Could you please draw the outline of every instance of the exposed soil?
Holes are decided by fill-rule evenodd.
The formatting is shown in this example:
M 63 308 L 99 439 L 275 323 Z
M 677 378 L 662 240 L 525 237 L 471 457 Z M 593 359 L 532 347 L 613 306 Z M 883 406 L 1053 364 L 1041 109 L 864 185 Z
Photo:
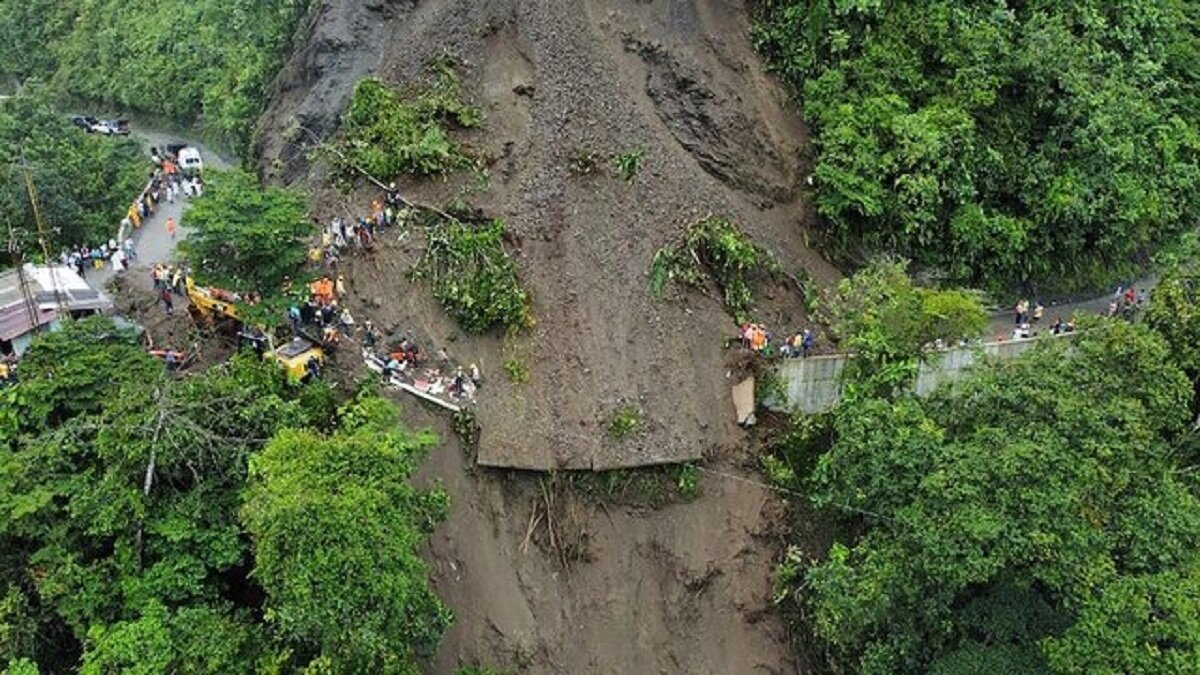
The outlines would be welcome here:
M 479 394 L 479 464 L 540 470 L 605 468 L 704 459 L 704 473 L 700 499 L 655 510 L 570 504 L 570 528 L 586 534 L 587 557 L 569 564 L 539 544 L 523 545 L 540 491 L 537 477 L 479 467 L 458 448 L 446 420 L 409 403 L 411 423 L 437 428 L 449 440 L 430 458 L 423 475 L 448 487 L 453 511 L 428 548 L 438 591 L 458 617 L 429 671 L 449 674 L 459 662 L 518 667 L 521 673 L 778 673 L 807 670 L 790 656 L 782 620 L 770 607 L 770 577 L 779 549 L 779 503 L 742 466 L 748 440 L 735 423 L 730 388 L 736 382 L 721 342 L 737 330 L 714 294 L 692 292 L 660 301 L 649 294 L 647 272 L 653 253 L 693 222 L 711 214 L 729 217 L 793 271 L 829 283 L 838 273 L 807 245 L 807 226 L 814 217 L 804 192 L 806 131 L 752 51 L 745 5 L 731 0 L 439 0 L 345 3 L 319 2 L 299 48 L 279 79 L 279 94 L 262 119 L 260 168 L 267 177 L 308 188 L 317 218 L 365 215 L 371 191 L 342 196 L 330 187 L 327 168 L 305 156 L 313 140 L 331 135 L 357 76 L 373 73 L 402 88 L 418 87 L 428 62 L 445 51 L 460 57 L 466 92 L 485 112 L 484 129 L 462 137 L 488 165 L 487 182 L 466 173 L 443 181 L 401 182 L 407 195 L 434 204 L 461 198 L 508 223 L 523 282 L 531 289 L 537 325 L 514 338 L 462 336 L 426 288 L 405 275 L 420 250 L 419 235 L 389 233 L 373 255 L 343 261 L 351 310 L 390 331 L 412 331 L 425 346 L 446 346 L 456 362 L 480 364 L 486 381 Z M 779 330 L 795 329 L 807 321 L 794 286 L 764 287 L 760 318 Z M 633 149 L 646 151 L 640 173 L 628 184 L 610 168 L 581 176 L 571 170 L 571 159 L 591 151 L 607 158 Z M 643 432 L 620 442 L 609 439 L 603 427 L 615 410 L 630 403 L 644 411 Z M 510 383 L 500 364 L 518 357 L 532 372 L 528 383 Z
M 538 475 L 476 467 L 458 443 L 444 418 L 406 402 L 408 423 L 436 428 L 444 441 L 427 461 L 420 479 L 439 482 L 451 495 L 451 519 L 438 528 L 428 548 L 437 593 L 455 611 L 456 618 L 428 672 L 450 674 L 460 665 L 480 664 L 510 668 L 524 675 L 597 673 L 680 674 L 785 673 L 806 672 L 789 653 L 784 623 L 770 605 L 771 576 L 779 543 L 782 505 L 770 491 L 747 481 L 731 455 L 710 460 L 700 478 L 700 496 L 693 502 L 670 505 L 657 510 L 597 505 L 575 498 L 555 512 L 557 536 L 581 546 L 583 557 L 564 564 L 546 544 L 543 519 L 528 542 L 532 511 L 544 502 Z

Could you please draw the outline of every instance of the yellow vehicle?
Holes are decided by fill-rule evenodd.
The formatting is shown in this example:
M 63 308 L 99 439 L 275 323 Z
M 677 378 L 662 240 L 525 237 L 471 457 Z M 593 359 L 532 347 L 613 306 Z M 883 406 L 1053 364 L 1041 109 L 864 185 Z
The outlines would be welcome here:
M 245 330 L 243 321 L 238 313 L 237 306 L 240 297 L 225 290 L 196 285 L 192 277 L 186 279 L 187 294 L 193 311 L 201 317 L 210 320 L 222 319 L 231 320 L 244 329 L 238 334 L 256 344 L 256 349 L 265 359 L 277 361 L 290 379 L 301 380 L 309 374 L 308 365 L 310 360 L 316 359 L 318 366 L 324 366 L 325 352 L 319 344 L 304 336 L 296 336 L 286 343 L 277 346 L 272 332 L 262 325 L 257 325 L 251 330 Z

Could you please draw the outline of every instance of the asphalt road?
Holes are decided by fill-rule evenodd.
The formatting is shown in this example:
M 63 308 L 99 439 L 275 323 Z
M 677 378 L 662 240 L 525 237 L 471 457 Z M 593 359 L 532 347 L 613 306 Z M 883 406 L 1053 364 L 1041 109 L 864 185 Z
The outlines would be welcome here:
M 145 219 L 140 228 L 136 228 L 132 234 L 135 244 L 136 260 L 125 274 L 148 274 L 154 264 L 173 261 L 178 242 L 186 237 L 187 233 L 182 216 L 188 204 L 187 197 L 179 197 L 172 203 L 163 203 L 158 206 L 156 213 Z M 134 125 L 131 135 L 141 142 L 147 153 L 147 174 L 152 166 L 149 160 L 149 147 L 163 147 L 169 143 L 188 143 L 200 151 L 206 169 L 228 169 L 232 164 L 201 144 L 185 137 L 160 130 L 143 128 Z M 109 263 L 103 270 L 88 270 L 87 280 L 93 287 L 102 289 L 114 275 L 112 267 Z M 174 218 L 179 226 L 174 240 L 166 231 L 167 218 Z M 114 223 L 113 230 L 115 235 L 118 224 Z M 129 195 L 130 203 L 137 195 Z

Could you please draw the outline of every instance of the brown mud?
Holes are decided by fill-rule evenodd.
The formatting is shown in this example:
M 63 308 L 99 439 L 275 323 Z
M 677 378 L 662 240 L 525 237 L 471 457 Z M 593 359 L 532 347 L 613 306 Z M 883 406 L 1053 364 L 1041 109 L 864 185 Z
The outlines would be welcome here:
M 460 198 L 507 223 L 522 280 L 532 293 L 536 325 L 512 338 L 463 336 L 431 297 L 428 287 L 407 277 L 420 251 L 419 233 L 387 232 L 374 254 L 343 260 L 351 311 L 389 331 L 411 331 L 426 349 L 444 345 L 457 363 L 479 363 L 485 378 L 477 409 L 482 432 L 477 456 L 458 447 L 448 421 L 405 399 L 410 424 L 434 427 L 446 441 L 429 459 L 422 477 L 444 484 L 454 500 L 450 520 L 438 529 L 428 551 L 438 591 L 458 616 L 429 672 L 451 673 L 458 664 L 509 666 L 526 673 L 789 673 L 809 670 L 790 653 L 783 619 L 771 607 L 771 574 L 781 552 L 781 502 L 758 482 L 746 434 L 736 426 L 730 388 L 736 380 L 722 342 L 737 331 L 713 289 L 656 299 L 649 293 L 647 271 L 654 252 L 704 216 L 726 216 L 779 258 L 787 272 L 830 283 L 839 273 L 807 244 L 813 213 L 805 192 L 807 133 L 782 89 L 765 74 L 751 46 L 746 6 L 731 0 L 434 0 L 351 3 L 318 0 L 260 126 L 260 169 L 267 178 L 308 189 L 318 219 L 366 215 L 371 189 L 344 195 L 332 188 L 327 167 L 308 153 L 315 141 L 332 136 L 356 78 L 372 73 L 401 88 L 418 88 L 428 63 L 446 51 L 460 60 L 465 91 L 485 112 L 484 128 L 461 137 L 486 166 L 486 174 L 399 183 L 412 199 L 443 204 Z M 525 542 L 542 494 L 537 475 L 484 468 L 595 469 L 704 459 L 699 499 L 654 510 L 570 502 L 563 532 L 586 540 L 587 556 L 567 565 L 550 549 Z M 781 332 L 806 325 L 801 297 L 790 281 L 764 288 L 757 318 Z M 637 177 L 626 183 L 605 159 L 602 169 L 583 176 L 571 169 L 572 160 L 590 152 L 606 158 L 634 150 L 646 153 Z M 643 431 L 619 442 L 605 434 L 605 421 L 625 404 L 643 411 Z M 500 366 L 507 359 L 518 359 L 531 371 L 528 383 L 511 383 Z

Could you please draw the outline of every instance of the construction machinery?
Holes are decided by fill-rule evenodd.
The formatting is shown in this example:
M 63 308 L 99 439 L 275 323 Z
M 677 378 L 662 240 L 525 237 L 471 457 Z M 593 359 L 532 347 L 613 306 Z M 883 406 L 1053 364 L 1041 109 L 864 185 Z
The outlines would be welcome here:
M 263 358 L 277 362 L 289 378 L 297 381 L 302 380 L 311 374 L 309 364 L 314 358 L 319 366 L 325 363 L 325 352 L 318 341 L 304 334 L 295 335 L 290 341 L 277 346 L 274 334 L 263 325 L 248 326 L 239 314 L 238 303 L 244 301 L 241 296 L 219 288 L 200 286 L 189 276 L 186 280 L 186 288 L 191 310 L 198 318 L 210 323 L 225 322 L 235 329 L 240 337 L 250 343 Z

